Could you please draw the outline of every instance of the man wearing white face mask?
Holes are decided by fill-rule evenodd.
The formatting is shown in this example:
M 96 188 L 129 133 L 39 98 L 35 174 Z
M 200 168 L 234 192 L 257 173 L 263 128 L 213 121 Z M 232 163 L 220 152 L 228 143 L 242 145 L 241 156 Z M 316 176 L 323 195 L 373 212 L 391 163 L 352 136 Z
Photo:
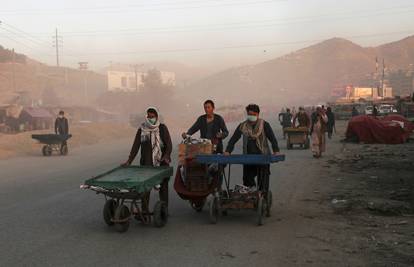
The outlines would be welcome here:
M 139 150 L 141 150 L 140 165 L 145 166 L 168 166 L 171 161 L 172 143 L 169 131 L 166 125 L 159 122 L 159 113 L 157 109 L 153 107 L 147 108 L 147 116 L 145 122 L 142 123 L 137 132 L 128 160 L 122 165 L 125 166 L 129 166 L 135 158 Z M 168 186 L 169 176 L 161 183 L 160 192 L 160 200 L 165 202 L 168 207 Z M 149 194 L 144 199 L 142 206 L 143 212 L 148 212 Z
M 59 135 L 66 136 L 69 134 L 69 127 L 67 118 L 65 118 L 64 113 L 65 112 L 61 110 L 60 112 L 59 110 L 59 114 L 55 121 L 55 133 Z M 61 149 L 68 144 L 66 141 L 63 141 L 61 145 Z
M 273 153 L 274 154 L 278 154 L 279 150 L 278 143 L 271 127 L 269 123 L 259 117 L 260 109 L 258 105 L 254 104 L 250 104 L 246 107 L 247 119 L 238 126 L 228 144 L 226 150 L 225 155 L 230 155 L 234 149 L 234 147 L 238 140 L 243 136 L 243 154 L 271 154 L 271 152 L 268 141 L 270 141 Z M 243 184 L 248 187 L 256 187 L 255 177 L 258 175 L 258 166 L 254 165 L 243 165 Z M 270 167 L 269 164 L 266 168 L 267 175 L 270 175 Z

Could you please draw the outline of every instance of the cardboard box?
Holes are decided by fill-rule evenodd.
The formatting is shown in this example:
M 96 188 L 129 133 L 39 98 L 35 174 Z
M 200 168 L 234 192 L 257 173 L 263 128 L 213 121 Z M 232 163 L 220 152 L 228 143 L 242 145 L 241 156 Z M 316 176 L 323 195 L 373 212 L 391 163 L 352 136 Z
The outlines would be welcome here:
M 213 150 L 213 145 L 211 144 L 179 144 L 178 154 L 179 160 L 179 164 L 181 165 L 185 165 L 188 160 L 194 159 L 196 155 L 203 154 L 212 154 Z

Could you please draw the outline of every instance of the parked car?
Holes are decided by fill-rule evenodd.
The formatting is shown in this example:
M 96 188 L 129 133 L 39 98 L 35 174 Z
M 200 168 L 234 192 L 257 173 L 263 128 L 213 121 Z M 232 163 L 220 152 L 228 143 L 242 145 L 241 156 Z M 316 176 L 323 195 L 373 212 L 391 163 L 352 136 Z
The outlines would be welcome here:
M 380 105 L 378 111 L 380 115 L 386 115 L 395 113 L 399 113 L 398 112 L 394 105 L 386 104 L 382 104 L 384 105 Z
M 365 115 L 372 115 L 373 113 L 373 106 L 369 106 L 365 107 Z

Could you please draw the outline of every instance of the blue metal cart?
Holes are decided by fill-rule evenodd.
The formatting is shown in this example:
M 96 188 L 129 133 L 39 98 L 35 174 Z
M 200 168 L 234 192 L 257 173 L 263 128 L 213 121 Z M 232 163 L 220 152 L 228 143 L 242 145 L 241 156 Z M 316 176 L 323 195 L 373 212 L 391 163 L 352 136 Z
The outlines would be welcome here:
M 257 217 L 257 224 L 262 226 L 264 217 L 270 217 L 270 215 L 272 204 L 272 193 L 269 189 L 269 165 L 278 162 L 286 160 L 284 155 L 274 155 L 249 154 L 245 155 L 199 155 L 195 158 L 199 163 L 208 164 L 212 164 L 227 165 L 228 170 L 228 174 L 225 173 L 225 168 L 219 168 L 222 172 L 221 176 L 224 179 L 225 187 L 223 191 L 221 184 L 213 194 L 213 197 L 209 203 L 209 217 L 211 223 L 216 224 L 220 214 L 226 215 L 228 210 L 237 210 L 248 209 L 256 211 Z M 241 192 L 242 191 L 230 188 L 231 168 L 232 164 L 247 165 L 254 165 L 258 167 L 257 176 L 258 185 L 257 190 Z

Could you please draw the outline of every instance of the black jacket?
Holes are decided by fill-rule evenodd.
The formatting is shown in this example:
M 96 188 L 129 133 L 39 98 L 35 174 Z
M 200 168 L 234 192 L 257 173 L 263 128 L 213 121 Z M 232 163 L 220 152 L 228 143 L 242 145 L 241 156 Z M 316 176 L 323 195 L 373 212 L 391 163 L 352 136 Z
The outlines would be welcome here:
M 215 137 L 218 133 L 222 132 L 222 138 L 216 139 L 217 143 L 216 153 L 222 153 L 223 151 L 223 145 L 222 140 L 226 138 L 227 137 L 229 133 L 223 118 L 220 115 L 214 114 L 214 118 L 212 128 L 212 135 Z M 198 131 L 200 131 L 200 138 L 207 138 L 207 115 L 201 115 L 194 124 L 187 132 L 187 134 L 192 135 Z
M 265 121 L 264 124 L 264 133 L 267 139 L 270 141 L 273 152 L 279 152 L 279 150 L 278 143 L 273 130 L 269 123 Z M 241 124 L 240 124 L 235 131 L 233 135 L 229 141 L 227 146 L 226 151 L 230 153 L 233 152 L 235 145 L 240 138 L 241 138 L 243 134 L 241 130 Z M 250 137 L 247 141 L 247 154 L 261 154 L 260 150 L 257 146 L 256 140 L 250 139 Z
M 68 135 L 69 133 L 69 127 L 67 118 L 57 118 L 55 121 L 55 133 L 61 135 Z
M 141 147 L 141 152 L 140 165 L 147 166 L 153 166 L 152 157 L 152 148 L 151 141 L 141 142 L 141 128 L 139 128 L 136 134 L 135 139 L 129 156 L 129 160 L 130 164 L 135 158 Z M 171 160 L 172 143 L 169 131 L 165 124 L 160 124 L 159 128 L 160 132 L 160 137 L 162 141 L 163 145 L 161 148 L 162 154 L 162 158 L 166 159 Z M 165 166 L 165 163 L 160 164 Z

